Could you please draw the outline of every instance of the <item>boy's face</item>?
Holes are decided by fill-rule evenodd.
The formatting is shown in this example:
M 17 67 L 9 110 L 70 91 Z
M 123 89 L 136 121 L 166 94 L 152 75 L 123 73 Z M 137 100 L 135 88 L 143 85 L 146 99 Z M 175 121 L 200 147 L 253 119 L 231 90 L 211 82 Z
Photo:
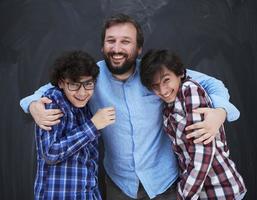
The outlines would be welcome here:
M 78 108 L 84 107 L 87 103 L 93 94 L 94 90 L 95 82 L 92 77 L 93 76 L 81 76 L 78 82 L 74 82 L 67 78 L 59 82 L 59 88 L 63 89 L 63 91 L 67 98 L 72 104 L 74 106 Z
M 124 74 L 131 71 L 133 69 L 136 59 L 141 52 L 142 49 L 137 47 L 137 31 L 133 24 L 129 23 L 119 23 L 121 24 L 117 24 L 113 25 L 107 29 L 106 30 L 103 47 L 102 50 L 105 60 L 110 71 L 114 74 Z
M 175 101 L 176 96 L 180 86 L 182 76 L 178 76 L 173 72 L 169 70 L 164 66 L 162 66 L 160 71 L 155 74 L 154 77 L 153 81 L 152 88 L 156 95 L 157 95 L 163 100 L 167 103 L 171 103 L 171 102 Z

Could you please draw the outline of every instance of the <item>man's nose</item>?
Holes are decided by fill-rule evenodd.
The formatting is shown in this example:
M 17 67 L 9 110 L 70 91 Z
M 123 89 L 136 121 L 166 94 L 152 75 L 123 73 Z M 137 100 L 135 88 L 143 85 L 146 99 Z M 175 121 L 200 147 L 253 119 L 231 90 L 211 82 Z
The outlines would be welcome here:
M 120 52 L 121 47 L 119 43 L 117 42 L 116 41 L 113 45 L 113 51 L 116 53 Z

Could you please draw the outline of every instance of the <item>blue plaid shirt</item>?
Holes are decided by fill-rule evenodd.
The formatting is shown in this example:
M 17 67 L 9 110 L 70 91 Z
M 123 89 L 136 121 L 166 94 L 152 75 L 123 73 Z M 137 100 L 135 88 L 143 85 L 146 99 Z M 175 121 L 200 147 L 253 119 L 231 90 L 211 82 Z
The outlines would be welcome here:
M 56 87 L 47 90 L 44 95 L 52 100 L 52 103 L 46 105 L 47 109 L 56 108 L 61 109 L 64 114 L 60 123 L 52 127 L 52 131 L 46 131 L 36 126 L 37 163 L 37 171 L 34 189 L 35 195 L 35 199 L 75 199 L 98 200 L 102 200 L 98 188 L 98 183 L 97 179 L 98 171 L 98 138 L 99 134 L 96 128 L 90 120 L 91 116 L 87 108 L 77 108 L 72 105 L 61 91 Z

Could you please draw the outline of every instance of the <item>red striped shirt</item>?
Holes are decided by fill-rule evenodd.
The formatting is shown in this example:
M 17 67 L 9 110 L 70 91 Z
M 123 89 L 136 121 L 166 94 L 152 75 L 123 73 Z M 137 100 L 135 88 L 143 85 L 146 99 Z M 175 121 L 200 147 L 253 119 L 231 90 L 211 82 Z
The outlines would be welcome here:
M 220 129 L 214 141 L 206 145 L 202 144 L 194 144 L 192 139 L 186 139 L 186 134 L 185 127 L 192 124 L 203 120 L 203 114 L 193 113 L 192 110 L 201 107 L 211 107 L 211 101 L 202 87 L 197 83 L 187 78 L 182 84 L 179 90 L 175 101 L 164 108 L 164 126 L 173 143 L 173 148 L 178 157 L 180 172 L 180 180 L 178 184 L 178 194 L 180 199 L 206 199 L 210 200 L 214 199 L 225 200 L 230 200 L 235 199 L 246 192 L 246 189 L 242 178 L 236 169 L 234 163 L 229 157 L 229 150 L 227 145 L 223 125 Z

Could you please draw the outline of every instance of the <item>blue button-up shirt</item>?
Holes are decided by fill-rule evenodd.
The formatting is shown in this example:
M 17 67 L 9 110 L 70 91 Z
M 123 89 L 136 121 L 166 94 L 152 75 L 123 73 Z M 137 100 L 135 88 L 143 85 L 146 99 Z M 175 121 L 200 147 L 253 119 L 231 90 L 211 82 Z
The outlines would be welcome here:
M 90 102 L 90 107 L 94 113 L 100 108 L 107 106 L 114 106 L 116 110 L 116 122 L 102 130 L 102 134 L 105 146 L 105 152 L 104 165 L 107 173 L 116 184 L 130 197 L 136 198 L 139 182 L 141 182 L 150 198 L 152 198 L 159 194 L 164 192 L 176 179 L 178 175 L 177 163 L 173 152 L 171 148 L 171 143 L 167 135 L 163 132 L 162 125 L 162 103 L 160 99 L 142 85 L 140 81 L 139 69 L 140 61 L 137 60 L 136 68 L 133 74 L 125 82 L 115 79 L 109 71 L 104 61 L 97 62 L 100 68 L 100 72 L 94 94 Z M 205 89 L 211 98 L 215 107 L 221 107 L 227 110 L 227 119 L 230 121 L 236 120 L 239 116 L 239 111 L 228 101 L 229 97 L 228 93 L 222 82 L 198 72 L 187 70 L 188 75 L 201 84 Z M 44 91 L 52 86 L 48 84 L 42 87 L 33 95 L 26 98 L 21 101 L 21 105 L 25 111 L 28 111 L 28 107 L 31 102 L 40 98 L 43 90 Z

